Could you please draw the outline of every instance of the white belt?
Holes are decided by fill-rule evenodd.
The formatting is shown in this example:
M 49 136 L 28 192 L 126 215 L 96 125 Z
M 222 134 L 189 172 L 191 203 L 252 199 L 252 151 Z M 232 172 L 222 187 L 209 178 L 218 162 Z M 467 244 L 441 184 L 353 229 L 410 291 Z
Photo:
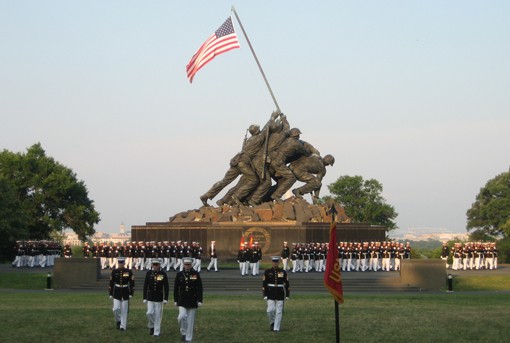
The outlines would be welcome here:
M 124 288 L 128 287 L 130 285 L 123 285 L 115 284 L 115 287 Z
M 282 284 L 268 284 L 268 287 L 284 287 L 284 285 Z

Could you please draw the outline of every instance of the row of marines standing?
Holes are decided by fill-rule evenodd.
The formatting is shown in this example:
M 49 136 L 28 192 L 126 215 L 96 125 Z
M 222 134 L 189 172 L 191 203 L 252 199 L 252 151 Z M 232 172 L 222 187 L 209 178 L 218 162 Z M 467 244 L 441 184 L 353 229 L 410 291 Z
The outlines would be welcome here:
M 95 243 L 92 247 L 86 242 L 82 249 L 84 258 L 92 257 L 97 258 L 101 258 L 101 265 L 102 269 L 113 268 L 117 268 L 117 259 L 125 256 L 127 268 L 132 269 L 142 270 L 151 268 L 151 260 L 157 258 L 162 258 L 162 269 L 171 270 L 182 270 L 183 266 L 182 262 L 182 258 L 191 256 L 194 260 L 194 268 L 201 271 L 201 261 L 203 254 L 203 248 L 199 242 L 193 242 L 190 244 L 181 241 L 147 242 L 142 241 L 138 242 L 134 242 L 119 244 L 115 243 L 111 245 L 104 243 L 99 244 Z M 213 241 L 208 253 L 210 257 L 217 257 Z
M 409 259 L 411 256 L 411 247 L 409 242 L 405 245 L 394 241 L 390 242 L 339 242 L 337 247 L 342 271 L 374 271 L 383 270 L 387 271 L 400 269 L 400 259 Z M 325 262 L 330 243 L 292 243 L 292 248 L 289 247 L 287 242 L 284 242 L 281 254 L 283 265 L 286 270 L 292 269 L 292 272 L 307 272 L 314 270 L 322 273 L 325 269 Z M 293 266 L 289 268 L 289 258 Z
M 66 252 L 71 247 L 67 246 L 64 249 L 59 242 L 44 240 L 33 240 L 27 241 L 19 240 L 15 242 L 14 248 L 15 258 L 11 265 L 16 268 L 27 267 L 41 267 L 41 268 L 53 266 L 55 257 L 60 257 L 63 251 Z
M 498 257 L 499 253 L 495 242 L 467 242 L 463 244 L 459 242 L 456 243 L 449 249 L 447 242 L 443 242 L 441 257 L 445 261 L 447 270 L 450 266 L 448 259 L 450 255 L 453 261 L 451 268 L 454 270 L 464 269 L 462 270 L 497 269 L 498 265 Z

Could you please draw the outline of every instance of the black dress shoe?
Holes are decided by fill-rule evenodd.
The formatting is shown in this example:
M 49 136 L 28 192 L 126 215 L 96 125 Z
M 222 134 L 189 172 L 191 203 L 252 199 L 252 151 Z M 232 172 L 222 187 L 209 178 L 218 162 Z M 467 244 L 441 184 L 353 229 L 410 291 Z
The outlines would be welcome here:
M 125 329 L 124 328 L 120 328 L 120 331 L 125 331 Z
M 121 322 L 117 322 L 116 324 L 116 328 L 119 329 L 120 329 Z
M 150 335 L 154 335 L 154 328 L 150 328 Z
M 274 323 L 271 323 L 270 326 L 270 331 L 273 331 L 274 329 Z

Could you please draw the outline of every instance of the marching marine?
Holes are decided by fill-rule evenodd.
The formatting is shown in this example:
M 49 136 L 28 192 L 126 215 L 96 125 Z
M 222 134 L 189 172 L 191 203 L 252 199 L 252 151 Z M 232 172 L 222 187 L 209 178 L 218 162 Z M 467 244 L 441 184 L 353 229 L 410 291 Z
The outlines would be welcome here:
M 169 284 L 167 275 L 161 268 L 161 260 L 158 258 L 152 260 L 152 269 L 146 273 L 143 292 L 143 303 L 148 305 L 146 315 L 148 319 L 149 334 L 158 337 L 160 334 L 163 309 L 163 305 L 168 303 L 169 289 Z
M 182 259 L 183 265 L 183 270 L 177 273 L 174 284 L 174 302 L 175 306 L 178 306 L 178 323 L 180 328 L 181 340 L 188 342 L 192 341 L 195 316 L 197 307 L 202 306 L 203 298 L 203 290 L 202 281 L 200 275 L 196 270 L 192 269 L 192 263 L 193 259 L 189 257 L 185 257 Z
M 263 296 L 267 303 L 267 312 L 270 325 L 270 330 L 279 333 L 283 314 L 284 301 L 289 299 L 290 292 L 287 271 L 279 267 L 279 256 L 272 256 L 272 268 L 266 270 L 263 279 Z
M 116 322 L 117 329 L 125 331 L 127 327 L 127 321 L 129 305 L 129 300 L 133 297 L 135 286 L 134 276 L 132 271 L 124 267 L 125 260 L 121 256 L 118 260 L 119 267 L 112 270 L 109 287 L 109 291 L 110 299 L 113 299 L 113 308 L 114 318 Z

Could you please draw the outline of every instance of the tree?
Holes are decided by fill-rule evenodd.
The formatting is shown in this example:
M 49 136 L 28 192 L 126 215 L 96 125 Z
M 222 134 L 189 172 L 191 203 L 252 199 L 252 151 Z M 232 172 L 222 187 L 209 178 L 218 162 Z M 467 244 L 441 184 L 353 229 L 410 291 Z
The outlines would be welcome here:
M 340 176 L 337 181 L 327 186 L 332 196 L 332 198 L 343 206 L 347 215 L 356 223 L 368 223 L 374 225 L 379 225 L 387 227 L 390 230 L 397 228 L 397 224 L 393 221 L 398 215 L 393 207 L 385 202 L 385 200 L 381 195 L 383 188 L 381 183 L 374 179 L 365 180 L 360 176 Z
M 0 205 L 0 214 L 5 215 L 0 226 L 0 237 L 11 240 L 14 236 L 18 239 L 49 239 L 51 232 L 62 232 L 66 229 L 71 229 L 83 240 L 95 233 L 93 226 L 99 222 L 99 213 L 95 210 L 93 201 L 88 198 L 88 191 L 83 181 L 77 180 L 76 175 L 72 170 L 62 165 L 47 155 L 39 143 L 29 148 L 25 154 L 19 153 L 13 153 L 6 150 L 0 153 L 0 183 L 2 194 Z M 19 213 L 13 212 L 13 206 L 18 207 Z
M 476 197 L 476 200 L 467 212 L 467 231 L 475 230 L 471 235 L 484 235 L 495 236 L 502 235 L 505 237 L 510 237 L 510 170 L 507 172 L 503 172 L 487 182 Z
M 13 246 L 14 240 L 28 238 L 26 230 L 18 230 L 18 228 L 26 227 L 29 219 L 21 208 L 21 203 L 16 197 L 12 184 L 0 174 L 0 258 L 3 256 L 10 258 L 13 253 L 14 255 Z

